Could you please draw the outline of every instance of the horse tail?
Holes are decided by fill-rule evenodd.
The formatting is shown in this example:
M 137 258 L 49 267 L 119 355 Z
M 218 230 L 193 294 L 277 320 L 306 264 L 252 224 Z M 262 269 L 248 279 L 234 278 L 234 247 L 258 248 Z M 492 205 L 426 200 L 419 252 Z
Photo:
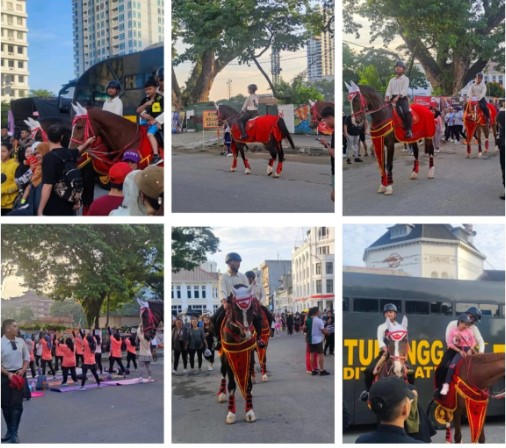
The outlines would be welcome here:
M 291 148 L 295 150 L 295 145 L 292 138 L 290 133 L 283 118 L 280 117 L 278 120 L 278 126 L 281 132 L 281 134 L 282 138 L 286 138 L 290 144 Z

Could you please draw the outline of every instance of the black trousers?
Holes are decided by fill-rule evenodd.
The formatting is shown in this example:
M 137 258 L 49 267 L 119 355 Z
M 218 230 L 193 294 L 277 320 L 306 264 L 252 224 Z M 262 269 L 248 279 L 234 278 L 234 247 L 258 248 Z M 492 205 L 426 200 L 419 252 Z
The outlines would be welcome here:
M 67 383 L 68 375 L 70 371 L 71 378 L 76 384 L 77 382 L 76 367 L 64 367 L 62 366 L 63 379 L 63 383 Z
M 500 142 L 498 144 L 499 149 L 500 163 L 502 173 L 502 177 L 503 187 L 505 184 L 505 146 L 504 137 L 502 137 Z
M 35 363 L 34 361 L 30 361 L 29 366 L 31 371 L 32 377 L 33 378 L 35 378 L 36 374 L 35 367 Z
M 181 351 L 174 349 L 174 364 L 173 368 L 176 372 L 178 367 L 180 357 L 182 358 L 183 364 L 183 368 L 185 369 L 187 368 L 188 356 L 188 352 L 185 350 L 181 350 Z
M 90 365 L 86 364 L 82 364 L 82 382 L 81 386 L 83 387 L 85 384 L 87 378 L 86 377 L 87 372 L 89 369 L 92 373 L 98 385 L 100 384 L 100 379 L 97 374 L 96 365 L 97 364 Z
M 56 374 L 54 373 L 56 373 L 52 363 L 52 360 L 42 360 L 42 372 L 45 376 L 46 372 L 46 365 L 48 365 L 53 376 Z
M 121 370 L 120 369 L 121 374 L 124 374 L 125 373 L 125 369 L 122 363 L 122 362 L 121 358 L 117 357 L 109 357 L 109 373 L 112 373 L 114 364 L 116 362 L 120 368 Z
M 103 372 L 102 359 L 102 353 L 95 353 L 95 359 L 98 369 L 102 375 Z
M 190 363 L 190 366 L 193 370 L 194 366 L 194 361 L 195 353 L 197 353 L 198 363 L 199 370 L 202 366 L 203 354 L 203 348 L 197 349 L 193 349 L 189 348 L 188 350 Z
M 490 111 L 489 111 L 487 102 L 485 98 L 482 98 L 478 103 L 483 113 L 484 113 L 488 120 L 490 120 Z
M 258 111 L 251 111 L 247 110 L 242 112 L 241 112 L 238 118 L 238 123 L 241 128 L 241 130 L 244 130 L 246 125 L 247 121 L 254 117 L 259 116 Z
M 405 130 L 412 130 L 412 116 L 409 107 L 409 102 L 407 97 L 402 97 L 397 99 L 396 105 L 396 109 L 399 115 L 403 121 L 405 126 Z
M 63 356 L 56 356 L 55 359 L 55 369 L 56 371 L 60 370 L 59 367 L 61 365 L 63 358 Z
M 8 376 L 1 374 L 1 403 L 2 411 L 9 435 L 17 435 L 18 428 L 23 410 L 24 389 L 22 390 L 13 389 L 9 387 L 9 381 Z
M 130 362 L 134 363 L 133 364 L 135 369 L 137 369 L 136 354 L 134 354 L 132 353 L 127 351 L 127 356 L 126 361 L 127 359 L 127 364 L 126 368 L 129 369 L 130 367 Z
M 326 354 L 328 349 L 330 355 L 332 355 L 334 354 L 335 334 L 336 333 L 330 333 L 330 334 L 326 336 L 324 350 L 324 354 Z

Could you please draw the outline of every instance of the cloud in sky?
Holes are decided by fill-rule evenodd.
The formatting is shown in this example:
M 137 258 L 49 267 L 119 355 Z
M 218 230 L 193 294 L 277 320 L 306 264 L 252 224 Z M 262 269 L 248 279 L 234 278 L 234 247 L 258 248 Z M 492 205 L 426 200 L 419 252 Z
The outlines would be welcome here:
M 387 231 L 387 228 L 394 224 L 379 224 L 375 225 L 357 224 L 343 226 L 343 264 L 350 266 L 366 266 L 362 259 L 365 249 Z M 474 240 L 475 247 L 483 253 L 487 258 L 484 264 L 484 269 L 492 269 L 505 270 L 505 229 L 504 225 L 479 224 L 474 224 L 473 227 L 477 234 Z M 451 225 L 456 226 L 462 226 L 462 224 L 453 222 Z

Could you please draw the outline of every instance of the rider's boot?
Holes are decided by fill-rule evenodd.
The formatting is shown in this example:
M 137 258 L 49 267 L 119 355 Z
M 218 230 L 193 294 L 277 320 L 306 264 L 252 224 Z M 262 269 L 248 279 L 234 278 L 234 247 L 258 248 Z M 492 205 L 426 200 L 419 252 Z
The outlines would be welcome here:
M 248 137 L 248 136 L 245 130 L 245 126 L 244 122 L 240 121 L 237 122 L 240 131 L 241 131 L 240 139 L 242 140 L 246 140 Z
M 159 154 L 154 154 L 150 163 L 150 165 L 156 165 L 162 160 Z
M 405 134 L 407 139 L 411 139 L 413 136 L 412 130 L 409 128 L 407 129 L 406 130 L 406 134 Z

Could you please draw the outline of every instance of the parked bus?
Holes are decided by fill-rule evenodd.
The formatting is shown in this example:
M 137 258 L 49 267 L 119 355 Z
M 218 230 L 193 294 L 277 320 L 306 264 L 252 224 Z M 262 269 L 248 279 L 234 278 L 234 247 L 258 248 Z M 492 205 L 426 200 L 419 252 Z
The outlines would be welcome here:
M 123 55 L 114 56 L 97 63 L 84 72 L 78 79 L 71 81 L 62 87 L 59 93 L 59 107 L 61 112 L 74 114 L 70 104 L 78 102 L 84 106 L 92 106 L 101 108 L 108 97 L 106 87 L 109 81 L 116 80 L 120 82 L 122 88 L 120 96 L 123 103 L 124 116 L 134 122 L 136 121 L 136 109 L 144 95 L 144 85 L 147 80 L 155 75 L 157 69 L 164 65 L 164 45 L 160 43 L 139 52 Z
M 445 332 L 448 323 L 473 305 L 479 307 L 483 315 L 481 321 L 477 324 L 485 341 L 485 352 L 505 352 L 505 289 L 504 276 L 497 281 L 476 280 L 472 281 L 440 279 L 344 272 L 343 277 L 343 397 L 345 410 L 349 416 L 351 425 L 375 423 L 375 417 L 364 402 L 359 400 L 360 393 L 364 390 L 363 370 L 380 354 L 376 337 L 377 326 L 383 322 L 382 308 L 387 303 L 394 303 L 398 310 L 398 321 L 405 314 L 408 319 L 408 330 L 409 340 L 408 363 L 414 371 L 415 386 L 418 391 L 422 408 L 428 409 L 433 397 L 434 372 L 446 349 Z M 504 402 L 500 400 L 490 400 L 487 415 L 504 415 Z M 434 423 L 438 423 L 431 406 L 429 417 Z M 495 387 L 499 390 L 504 388 L 504 383 Z

